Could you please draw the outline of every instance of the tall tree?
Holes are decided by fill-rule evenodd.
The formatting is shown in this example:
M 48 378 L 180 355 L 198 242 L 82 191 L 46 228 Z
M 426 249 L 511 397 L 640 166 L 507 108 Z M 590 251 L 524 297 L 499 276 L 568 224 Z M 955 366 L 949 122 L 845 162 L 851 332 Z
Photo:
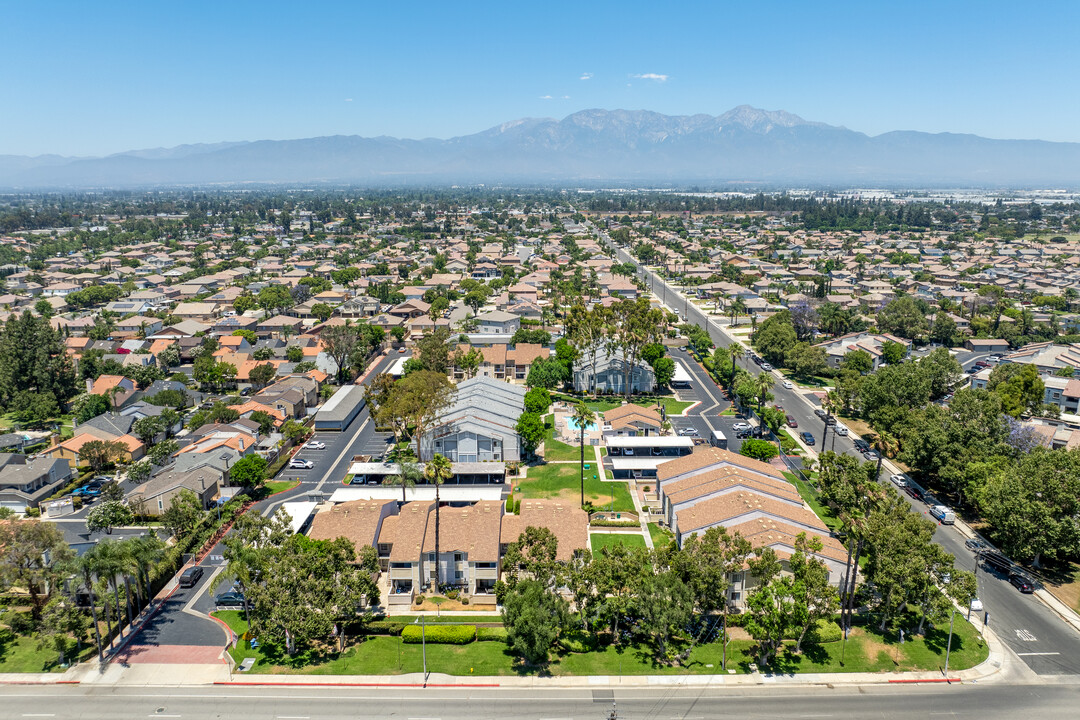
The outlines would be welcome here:
M 33 618 L 38 619 L 53 590 L 61 580 L 60 573 L 74 557 L 74 553 L 55 524 L 34 519 L 22 519 L 9 518 L 0 521 L 0 576 L 8 586 L 14 585 L 24 590 L 29 596 Z
M 441 561 L 440 554 L 440 504 L 439 489 L 442 484 L 454 476 L 450 460 L 440 454 L 435 454 L 431 461 L 426 464 L 424 471 L 424 476 L 435 488 L 435 550 L 436 590 L 441 583 L 439 565 Z

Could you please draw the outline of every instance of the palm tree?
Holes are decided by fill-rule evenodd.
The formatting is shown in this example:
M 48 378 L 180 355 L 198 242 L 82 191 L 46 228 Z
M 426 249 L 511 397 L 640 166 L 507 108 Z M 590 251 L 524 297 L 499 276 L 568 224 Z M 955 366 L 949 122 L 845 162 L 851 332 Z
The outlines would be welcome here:
M 740 314 L 745 314 L 747 308 L 745 302 L 742 297 L 736 297 L 734 301 L 730 305 L 729 309 L 733 325 L 737 326 L 737 321 Z
M 436 591 L 440 583 L 439 566 L 440 559 L 439 550 L 440 529 L 439 486 L 452 477 L 453 472 L 450 460 L 440 454 L 435 454 L 431 461 L 427 464 L 424 470 L 424 477 L 435 486 L 436 517 L 435 522 L 435 549 Z
M 406 490 L 415 487 L 418 481 L 425 475 L 417 463 L 407 462 L 401 462 L 401 473 L 389 476 L 385 483 L 392 486 L 400 486 L 402 489 L 402 503 L 406 503 Z
M 584 432 L 586 426 L 595 420 L 596 416 L 594 412 L 583 402 L 579 402 L 575 407 L 572 416 L 578 425 L 579 429 L 580 462 L 581 484 L 581 505 L 584 506 Z
M 829 427 L 829 421 L 834 413 L 838 410 L 841 405 L 838 394 L 834 391 L 829 391 L 821 401 L 822 409 L 826 410 L 826 415 L 822 438 L 822 443 L 821 445 L 823 452 L 825 447 L 827 435 Z M 834 432 L 834 443 L 835 441 L 835 430 Z
M 880 471 L 885 455 L 891 459 L 899 452 L 899 442 L 897 438 L 887 431 L 880 430 L 871 446 L 878 452 L 877 465 L 875 479 L 880 479 Z
M 94 574 L 113 591 L 115 615 L 118 627 L 118 635 L 122 634 L 121 617 L 119 599 L 120 576 L 126 574 L 130 566 L 129 559 L 120 543 L 105 539 L 87 553 L 92 564 Z
M 756 377 L 754 382 L 758 393 L 758 413 L 761 413 L 762 407 L 770 389 L 775 385 L 775 378 L 770 372 L 763 372 Z
M 147 536 L 135 537 L 125 541 L 131 559 L 135 568 L 137 585 L 141 597 L 145 590 L 145 598 L 139 602 L 144 606 L 149 603 L 152 596 L 150 569 L 157 563 L 164 551 L 165 545 L 152 530 Z M 137 584 L 140 579 L 143 583 L 141 587 Z
M 90 606 L 99 663 L 103 663 L 103 650 L 97 613 L 96 600 L 94 594 L 94 559 L 90 553 L 86 553 L 76 560 L 76 569 L 81 575 L 89 597 Z
M 736 342 L 732 342 L 727 349 L 731 357 L 732 363 L 731 377 L 729 382 L 729 386 L 733 385 L 737 367 L 737 362 L 745 357 L 746 353 L 742 345 Z

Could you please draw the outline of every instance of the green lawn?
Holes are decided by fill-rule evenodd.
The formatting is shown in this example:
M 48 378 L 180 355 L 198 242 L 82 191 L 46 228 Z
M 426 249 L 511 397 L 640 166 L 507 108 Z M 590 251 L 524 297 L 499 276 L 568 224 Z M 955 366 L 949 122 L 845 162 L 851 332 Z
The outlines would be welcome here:
M 36 637 L 15 635 L 5 628 L 0 631 L 0 673 L 23 673 L 62 672 L 66 669 L 59 666 L 59 656 L 50 643 L 42 646 Z M 80 656 L 84 660 L 94 652 L 92 639 L 89 643 L 84 642 Z M 70 638 L 66 660 L 70 663 L 75 659 L 76 642 Z
M 647 400 L 636 401 L 633 403 L 643 407 L 653 407 L 657 405 L 665 406 L 668 416 L 683 414 L 682 413 L 693 404 L 692 402 L 682 401 L 667 397 L 663 397 Z
M 778 368 L 779 372 L 787 378 L 792 380 L 797 386 L 800 385 L 806 387 L 819 387 L 817 388 L 831 387 L 835 385 L 835 380 L 819 376 L 801 377 L 795 375 L 791 369 L 787 368 Z
M 264 483 L 265 490 L 267 495 L 271 495 L 283 491 L 289 490 L 299 485 L 299 480 L 294 480 L 284 479 L 286 480 L 272 481 L 268 481 Z
M 562 461 L 568 460 L 573 461 L 580 461 L 581 451 L 579 445 L 570 445 L 555 439 L 556 434 L 553 420 L 554 414 L 545 417 L 546 428 L 544 458 L 549 461 L 557 460 Z M 593 452 L 590 446 L 586 446 L 586 459 L 590 458 Z
M 529 468 L 527 478 L 516 482 L 518 493 L 524 498 L 550 498 L 559 497 L 576 502 L 580 500 L 580 475 L 581 467 L 578 463 L 556 464 L 550 463 Z M 634 507 L 626 483 L 618 482 L 606 482 L 600 479 L 595 461 L 586 464 L 590 465 L 585 474 L 585 498 L 598 507 L 606 507 L 613 503 L 612 509 L 621 512 L 633 512 Z
M 898 643 L 895 631 L 883 636 L 872 627 L 857 627 L 845 643 L 840 641 L 804 646 L 802 655 L 791 653 L 792 642 L 767 670 L 778 672 L 871 672 L 943 669 L 948 627 L 943 622 L 941 629 L 931 628 L 924 637 L 908 636 L 903 646 Z M 373 636 L 351 645 L 344 653 L 303 653 L 288 659 L 271 648 L 249 649 L 245 643 L 230 652 L 237 663 L 250 656 L 256 659 L 252 674 L 328 674 L 357 675 L 415 673 L 423 671 L 422 646 L 402 643 L 399 637 Z M 573 653 L 559 649 L 543 672 L 554 676 L 683 674 L 716 674 L 722 671 L 723 647 L 719 642 L 697 644 L 681 668 L 657 664 L 649 645 L 640 643 L 620 647 L 609 645 L 591 652 Z M 427 644 L 428 672 L 460 676 L 477 675 L 537 675 L 539 668 L 521 666 L 503 642 L 476 642 L 463 646 Z M 949 668 L 959 671 L 984 661 L 989 649 L 963 617 L 956 617 Z M 749 672 L 749 663 L 754 662 L 751 640 L 732 640 L 727 647 L 728 668 L 739 673 Z M 215 612 L 239 634 L 246 629 L 239 611 Z M 916 623 L 908 617 L 903 624 L 910 626 Z
M 623 545 L 630 548 L 645 548 L 646 544 L 644 538 L 640 534 L 620 533 L 606 533 L 604 534 L 590 534 L 590 541 L 592 552 L 598 552 L 601 548 L 608 547 L 613 547 L 617 545 Z
M 658 548 L 666 545 L 674 538 L 672 533 L 660 527 L 658 523 L 647 523 L 647 525 L 654 547 Z
M 835 531 L 839 529 L 842 523 L 832 512 L 832 511 L 822 504 L 816 491 L 800 480 L 797 475 L 784 471 L 783 476 L 796 487 L 800 495 L 803 499 L 826 525 L 831 530 Z

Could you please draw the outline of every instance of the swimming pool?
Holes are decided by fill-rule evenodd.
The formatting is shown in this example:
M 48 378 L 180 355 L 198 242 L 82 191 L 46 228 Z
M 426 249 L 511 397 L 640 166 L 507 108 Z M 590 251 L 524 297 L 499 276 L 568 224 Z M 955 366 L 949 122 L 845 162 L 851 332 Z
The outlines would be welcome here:
M 575 417 L 567 417 L 566 419 L 567 427 L 571 430 L 577 432 L 581 429 L 580 428 Z M 585 430 L 589 431 L 593 431 L 597 429 L 596 423 L 591 422 L 586 425 Z

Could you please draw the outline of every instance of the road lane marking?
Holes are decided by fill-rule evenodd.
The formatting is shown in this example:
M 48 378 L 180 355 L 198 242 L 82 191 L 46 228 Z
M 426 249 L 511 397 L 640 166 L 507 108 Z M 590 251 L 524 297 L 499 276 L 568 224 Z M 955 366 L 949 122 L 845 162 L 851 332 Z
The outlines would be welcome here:
M 55 714 L 51 713 L 24 713 L 21 717 L 55 717 Z
M 1025 629 L 1016 629 L 1015 633 L 1018 639 L 1025 642 L 1036 642 L 1037 639 L 1032 633 Z
M 1059 652 L 1029 652 L 1025 653 L 1017 653 L 1017 656 L 1023 657 L 1032 656 L 1056 656 L 1062 654 Z

